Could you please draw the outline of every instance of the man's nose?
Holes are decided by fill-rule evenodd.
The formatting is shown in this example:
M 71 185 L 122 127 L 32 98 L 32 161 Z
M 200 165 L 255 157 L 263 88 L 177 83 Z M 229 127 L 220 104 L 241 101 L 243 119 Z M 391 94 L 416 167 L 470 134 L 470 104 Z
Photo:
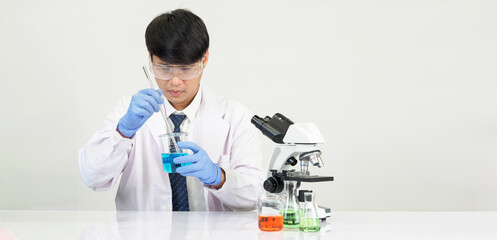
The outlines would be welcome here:
M 173 76 L 174 77 L 169 80 L 171 85 L 180 85 L 182 82 L 182 80 L 177 77 L 176 74 Z

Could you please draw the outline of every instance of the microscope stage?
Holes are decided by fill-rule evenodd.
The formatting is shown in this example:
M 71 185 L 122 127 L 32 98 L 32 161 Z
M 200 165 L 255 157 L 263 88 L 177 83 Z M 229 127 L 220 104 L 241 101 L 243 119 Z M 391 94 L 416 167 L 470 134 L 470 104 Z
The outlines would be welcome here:
M 319 176 L 316 175 L 312 176 L 289 176 L 284 178 L 283 181 L 292 181 L 309 182 L 316 182 L 333 181 L 334 179 L 334 177 L 324 176 Z

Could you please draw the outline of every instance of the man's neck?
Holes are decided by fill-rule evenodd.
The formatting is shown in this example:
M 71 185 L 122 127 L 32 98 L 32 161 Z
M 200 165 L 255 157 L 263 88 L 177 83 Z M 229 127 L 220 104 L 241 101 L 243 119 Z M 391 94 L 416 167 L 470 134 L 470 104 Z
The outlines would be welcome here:
M 178 111 L 182 111 L 183 110 L 187 107 L 189 106 L 193 99 L 191 100 L 187 103 L 181 104 L 174 104 L 170 102 L 173 107 Z

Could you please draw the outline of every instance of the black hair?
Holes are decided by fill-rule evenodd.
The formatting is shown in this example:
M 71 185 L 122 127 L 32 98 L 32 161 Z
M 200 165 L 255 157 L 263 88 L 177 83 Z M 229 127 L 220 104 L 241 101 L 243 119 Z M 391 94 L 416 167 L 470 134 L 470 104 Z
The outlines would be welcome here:
M 196 15 L 188 10 L 180 9 L 161 14 L 151 21 L 147 28 L 145 33 L 146 45 L 151 57 L 155 55 L 165 62 L 171 64 L 192 64 L 200 60 L 208 50 L 209 46 L 209 36 L 204 22 Z

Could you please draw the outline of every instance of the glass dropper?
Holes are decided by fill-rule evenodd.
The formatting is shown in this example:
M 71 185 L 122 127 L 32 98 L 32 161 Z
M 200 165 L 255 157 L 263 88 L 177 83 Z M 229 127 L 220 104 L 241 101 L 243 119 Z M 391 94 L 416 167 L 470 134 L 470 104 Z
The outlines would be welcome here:
M 160 104 L 159 107 L 161 114 L 165 122 L 166 126 L 166 134 L 170 135 L 172 133 L 170 125 L 167 119 L 166 111 L 165 106 L 165 101 L 167 101 L 167 100 L 162 93 L 161 96 L 162 101 L 163 99 L 163 104 Z M 142 66 L 143 69 L 147 79 L 152 89 L 157 89 L 153 83 L 152 79 L 151 79 L 147 69 L 145 66 Z M 171 138 L 175 149 L 175 152 L 180 152 L 178 147 L 177 144 L 175 137 L 173 137 Z

